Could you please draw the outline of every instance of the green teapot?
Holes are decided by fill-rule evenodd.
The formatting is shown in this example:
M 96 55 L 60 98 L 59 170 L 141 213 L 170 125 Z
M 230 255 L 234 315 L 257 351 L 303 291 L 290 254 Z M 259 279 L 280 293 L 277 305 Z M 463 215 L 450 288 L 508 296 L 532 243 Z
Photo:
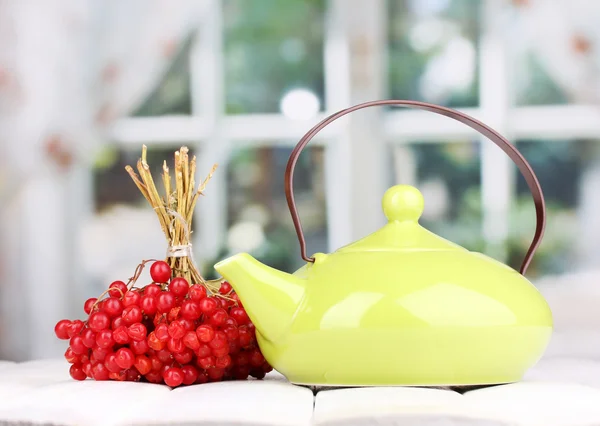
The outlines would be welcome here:
M 488 126 L 460 112 L 440 106 L 414 101 L 383 100 L 363 103 L 333 114 L 311 129 L 299 142 L 289 158 L 285 178 L 287 199 L 300 243 L 302 257 L 308 263 L 291 275 L 261 264 L 248 254 L 238 254 L 218 263 L 215 268 L 234 288 L 256 328 L 257 341 L 267 361 L 293 384 L 337 386 L 461 386 L 498 384 L 519 381 L 544 353 L 552 333 L 552 314 L 546 301 L 524 275 L 543 234 L 545 223 L 545 203 L 539 183 L 528 163 L 512 144 Z M 330 254 L 317 253 L 308 258 L 304 238 L 293 195 L 293 171 L 301 151 L 320 130 L 333 121 L 355 110 L 377 105 L 388 105 L 418 108 L 453 118 L 471 127 L 497 144 L 514 161 L 525 178 L 535 200 L 537 223 L 534 238 L 519 272 L 483 254 L 471 252 L 434 234 L 421 226 L 418 221 L 424 207 L 423 197 L 416 188 L 399 184 L 387 190 L 382 201 L 383 211 L 389 221 L 383 228 Z

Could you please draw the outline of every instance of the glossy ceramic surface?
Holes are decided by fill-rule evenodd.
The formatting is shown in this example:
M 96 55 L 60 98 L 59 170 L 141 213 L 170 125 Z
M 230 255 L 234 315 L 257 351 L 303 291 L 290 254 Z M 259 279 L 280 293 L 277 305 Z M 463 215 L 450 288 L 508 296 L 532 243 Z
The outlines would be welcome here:
M 417 188 L 399 185 L 389 189 L 384 196 L 383 208 L 389 223 L 380 230 L 331 254 L 316 253 L 314 263 L 308 263 L 292 275 L 275 270 L 260 263 L 247 254 L 239 254 L 214 266 L 234 287 L 256 328 L 258 341 L 265 358 L 293 383 L 347 386 L 376 385 L 465 385 L 516 382 L 542 355 L 551 337 L 552 317 L 548 305 L 534 286 L 515 270 L 481 254 L 471 252 L 428 231 L 417 223 L 423 208 L 423 199 Z

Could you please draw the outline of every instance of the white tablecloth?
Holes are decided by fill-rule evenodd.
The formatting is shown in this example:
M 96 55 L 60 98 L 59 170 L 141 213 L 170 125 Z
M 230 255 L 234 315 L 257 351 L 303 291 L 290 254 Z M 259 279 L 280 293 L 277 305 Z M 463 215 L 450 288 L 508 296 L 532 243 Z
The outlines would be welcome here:
M 357 388 L 319 391 L 315 394 L 309 389 L 292 385 L 277 373 L 272 373 L 263 381 L 247 381 L 205 384 L 171 390 L 161 385 L 119 382 L 74 382 L 68 375 L 68 364 L 62 360 L 43 360 L 17 364 L 0 361 L 0 424 L 19 424 L 98 425 L 198 424 L 207 425 L 409 425 L 413 426 L 482 425 L 564 426 L 600 425 L 600 361 L 562 358 L 549 358 L 541 361 L 521 383 L 474 390 L 463 394 L 447 390 L 419 388 Z

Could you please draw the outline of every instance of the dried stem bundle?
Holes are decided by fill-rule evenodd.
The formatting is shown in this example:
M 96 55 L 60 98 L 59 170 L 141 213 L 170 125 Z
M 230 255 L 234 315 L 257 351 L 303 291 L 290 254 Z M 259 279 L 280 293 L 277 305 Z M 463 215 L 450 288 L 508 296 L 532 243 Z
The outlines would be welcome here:
M 175 276 L 183 277 L 191 284 L 203 284 L 213 292 L 218 292 L 219 283 L 205 280 L 201 275 L 193 260 L 191 246 L 191 229 L 194 208 L 199 197 L 203 195 L 208 182 L 212 177 L 217 167 L 216 163 L 206 178 L 195 189 L 196 158 L 189 159 L 187 146 L 174 153 L 174 172 L 175 184 L 173 188 L 169 167 L 165 161 L 163 165 L 162 179 L 165 193 L 164 197 L 160 196 L 151 173 L 147 160 L 147 148 L 144 144 L 142 151 L 142 155 L 137 164 L 138 175 L 131 166 L 126 166 L 126 170 L 142 194 L 157 214 L 162 229 L 167 239 L 169 246 L 167 254 L 167 261 L 171 267 Z

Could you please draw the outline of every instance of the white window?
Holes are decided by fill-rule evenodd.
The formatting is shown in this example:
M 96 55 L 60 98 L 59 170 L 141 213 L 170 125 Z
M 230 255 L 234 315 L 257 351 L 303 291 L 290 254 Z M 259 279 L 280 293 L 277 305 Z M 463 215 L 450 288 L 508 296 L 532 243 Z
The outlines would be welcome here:
M 196 211 L 195 252 L 209 272 L 212 261 L 227 255 L 229 250 L 250 250 L 274 266 L 291 271 L 303 263 L 285 200 L 282 177 L 289 153 L 305 132 L 327 115 L 359 102 L 387 98 L 422 100 L 457 108 L 493 127 L 515 143 L 535 169 L 544 190 L 548 207 L 547 234 L 528 273 L 532 278 L 593 267 L 600 259 L 600 220 L 598 216 L 600 169 L 600 123 L 596 109 L 569 95 L 537 44 L 518 43 L 527 13 L 518 2 L 456 0 L 284 1 L 272 0 L 227 0 L 214 3 L 211 11 L 154 92 L 133 116 L 115 124 L 111 142 L 99 158 L 90 190 L 98 217 L 118 203 L 138 206 L 153 215 L 122 168 L 137 161 L 142 143 L 148 144 L 152 161 L 157 167 L 180 146 L 186 144 L 199 158 L 198 174 L 207 173 L 214 161 L 222 164 Z M 422 223 L 434 231 L 473 250 L 483 251 L 518 268 L 535 230 L 534 206 L 523 180 L 510 160 L 496 146 L 462 125 L 428 112 L 383 108 L 359 111 L 331 125 L 305 150 L 296 173 L 295 188 L 310 252 L 333 250 L 382 226 L 380 199 L 385 189 L 396 183 L 416 184 L 425 193 L 426 207 Z M 129 215 L 146 234 L 122 243 L 114 257 L 131 269 L 152 240 L 150 256 L 161 256 L 164 246 L 157 223 Z M 107 276 L 98 277 L 93 292 L 107 285 Z

